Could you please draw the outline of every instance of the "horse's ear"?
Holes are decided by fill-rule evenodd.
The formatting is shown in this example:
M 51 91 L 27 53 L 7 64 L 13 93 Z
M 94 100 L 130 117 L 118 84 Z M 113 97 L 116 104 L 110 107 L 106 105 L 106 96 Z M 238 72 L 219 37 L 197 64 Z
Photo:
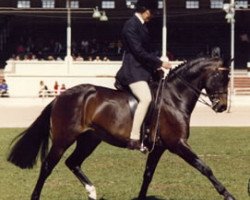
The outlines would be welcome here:
M 220 58 L 221 56 L 221 48 L 218 46 L 216 46 L 212 48 L 210 52 L 210 56 L 213 58 Z

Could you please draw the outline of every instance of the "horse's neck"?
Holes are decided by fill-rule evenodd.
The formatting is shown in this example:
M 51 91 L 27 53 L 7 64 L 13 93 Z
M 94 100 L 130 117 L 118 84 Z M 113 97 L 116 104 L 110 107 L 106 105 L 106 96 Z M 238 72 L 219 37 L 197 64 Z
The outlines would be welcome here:
M 177 78 L 177 79 L 170 82 L 166 85 L 164 94 L 167 101 L 167 105 L 170 106 L 175 107 L 176 109 L 186 113 L 186 114 L 191 115 L 192 112 L 199 98 L 200 92 L 201 92 L 201 88 L 199 86 L 199 78 L 192 80 L 192 82 L 185 80 L 181 80 Z

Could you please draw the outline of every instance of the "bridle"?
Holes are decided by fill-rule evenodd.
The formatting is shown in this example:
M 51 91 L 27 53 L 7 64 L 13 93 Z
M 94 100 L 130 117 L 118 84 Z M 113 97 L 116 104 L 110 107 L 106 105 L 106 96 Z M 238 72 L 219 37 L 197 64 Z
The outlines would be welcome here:
M 219 95 L 223 94 L 227 94 L 227 91 L 216 91 L 213 93 L 209 95 L 208 94 L 201 91 L 197 88 L 192 85 L 181 76 L 173 71 L 172 71 L 178 79 L 180 79 L 182 83 L 191 89 L 192 89 L 193 93 L 198 97 L 198 101 L 203 104 L 211 108 L 215 107 L 219 102 L 220 100 L 217 98 L 215 98 Z M 208 98 L 212 99 L 212 103 L 210 103 L 202 97 L 210 97 Z M 228 68 L 222 67 L 218 67 L 217 70 L 229 70 Z M 164 82 L 166 81 L 166 77 L 164 81 Z M 165 85 L 165 83 L 163 84 Z

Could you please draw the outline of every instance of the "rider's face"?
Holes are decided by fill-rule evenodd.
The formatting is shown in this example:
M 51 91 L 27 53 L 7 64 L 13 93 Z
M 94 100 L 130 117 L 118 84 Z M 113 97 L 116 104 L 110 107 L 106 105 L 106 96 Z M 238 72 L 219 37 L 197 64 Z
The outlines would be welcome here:
M 153 16 L 153 14 L 150 10 L 146 10 L 146 11 L 142 13 L 142 18 L 143 18 L 145 22 L 147 22 L 151 20 Z

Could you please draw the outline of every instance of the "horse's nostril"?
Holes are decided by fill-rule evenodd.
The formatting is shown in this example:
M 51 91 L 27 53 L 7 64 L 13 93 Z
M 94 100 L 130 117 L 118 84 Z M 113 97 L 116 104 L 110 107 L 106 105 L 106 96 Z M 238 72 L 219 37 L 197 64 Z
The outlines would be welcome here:
M 226 110 L 227 109 L 227 105 L 223 104 L 222 105 L 218 105 L 215 110 L 218 112 L 222 112 Z
M 227 109 L 227 105 L 222 105 L 222 109 L 221 107 L 222 111 L 225 111 Z

